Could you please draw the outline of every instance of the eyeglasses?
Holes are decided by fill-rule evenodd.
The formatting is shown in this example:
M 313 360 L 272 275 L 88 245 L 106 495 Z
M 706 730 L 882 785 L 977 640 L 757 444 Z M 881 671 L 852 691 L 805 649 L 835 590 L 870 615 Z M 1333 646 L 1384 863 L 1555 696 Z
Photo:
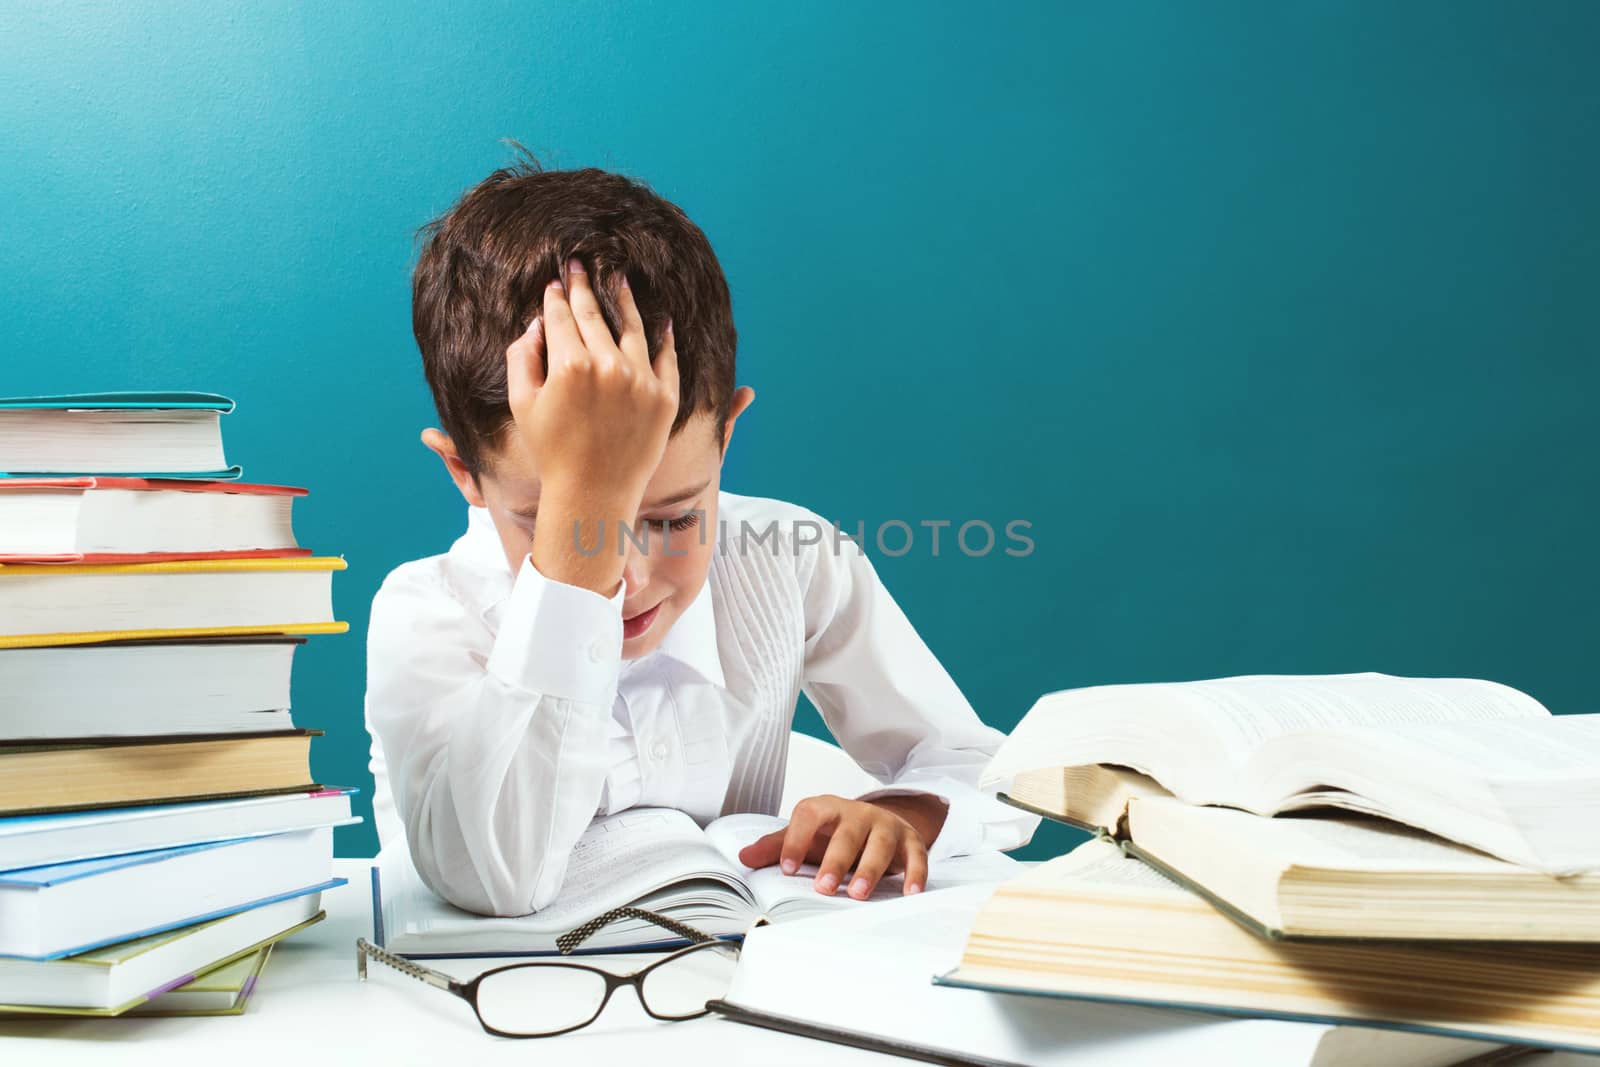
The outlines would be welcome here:
M 586 1026 L 598 1018 L 618 987 L 633 986 L 646 1013 L 661 1021 L 679 1021 L 707 1015 L 707 1001 L 722 998 L 729 990 L 740 950 L 736 943 L 719 940 L 675 920 L 644 909 L 623 906 L 606 913 L 557 939 L 557 950 L 567 955 L 607 924 L 625 918 L 646 920 L 694 942 L 633 973 L 619 975 L 585 964 L 559 961 L 532 961 L 492 969 L 464 982 L 389 952 L 362 938 L 356 942 L 359 979 L 366 980 L 369 956 L 423 982 L 456 995 L 471 1004 L 484 1030 L 497 1036 L 512 1038 L 554 1037 Z

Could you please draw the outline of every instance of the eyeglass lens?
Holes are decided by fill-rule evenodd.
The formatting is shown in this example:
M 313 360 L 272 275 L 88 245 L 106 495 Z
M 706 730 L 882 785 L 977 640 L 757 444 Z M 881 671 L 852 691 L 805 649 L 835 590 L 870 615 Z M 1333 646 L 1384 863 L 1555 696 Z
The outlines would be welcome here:
M 656 1015 L 665 1018 L 686 1018 L 705 1013 L 707 1000 L 724 998 L 731 985 L 739 955 L 737 947 L 725 941 L 704 943 L 662 962 L 645 974 L 641 984 L 641 995 L 648 1009 Z
M 601 975 L 587 969 L 554 964 L 510 968 L 485 975 L 477 988 L 477 1008 L 483 1022 L 492 1028 L 508 1034 L 531 1035 L 549 1034 L 588 1023 L 597 1015 L 605 999 L 606 981 Z

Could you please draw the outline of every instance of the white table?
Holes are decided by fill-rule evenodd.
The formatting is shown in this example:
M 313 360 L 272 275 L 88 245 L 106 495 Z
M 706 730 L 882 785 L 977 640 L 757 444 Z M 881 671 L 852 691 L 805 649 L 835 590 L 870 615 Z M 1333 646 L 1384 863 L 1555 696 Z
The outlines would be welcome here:
M 598 1021 L 583 1030 L 551 1039 L 501 1040 L 483 1032 L 468 1003 L 373 961 L 365 984 L 357 980 L 354 944 L 358 936 L 372 937 L 369 860 L 339 859 L 334 870 L 350 884 L 324 894 L 326 920 L 278 945 L 245 1014 L 219 1018 L 0 1019 L 0 1063 L 7 1067 L 51 1067 L 58 1064 L 173 1065 L 204 1064 L 209 1067 L 274 1063 L 287 1067 L 412 1064 L 445 1067 L 484 1063 L 549 1064 L 627 1064 L 648 1067 L 763 1065 L 809 1067 L 819 1062 L 885 1067 L 908 1063 L 898 1058 L 805 1039 L 711 1017 L 676 1023 L 658 1023 L 644 1014 L 633 994 L 619 989 Z M 467 977 L 505 961 L 430 961 L 430 967 Z M 586 957 L 586 961 L 619 971 L 637 969 L 653 956 Z
M 277 946 L 249 1009 L 242 1016 L 213 1018 L 0 1019 L 0 1065 L 22 1067 L 89 1064 L 230 1067 L 259 1064 L 304 1067 L 352 1064 L 458 1067 L 483 1063 L 621 1065 L 632 1067 L 724 1067 L 832 1064 L 889 1067 L 911 1061 L 711 1018 L 662 1024 L 646 1017 L 634 996 L 620 990 L 594 1025 L 571 1034 L 538 1040 L 501 1040 L 484 1033 L 466 1002 L 373 962 L 367 983 L 357 981 L 354 946 L 357 936 L 372 937 L 369 860 L 336 859 L 334 872 L 350 883 L 323 896 L 328 919 Z M 1527 1058 L 1528 1067 L 1596 1067 L 1596 1058 L 1559 1054 Z M 428 964 L 461 978 L 503 961 L 466 959 Z M 652 957 L 637 955 L 587 958 L 615 970 L 635 969 Z

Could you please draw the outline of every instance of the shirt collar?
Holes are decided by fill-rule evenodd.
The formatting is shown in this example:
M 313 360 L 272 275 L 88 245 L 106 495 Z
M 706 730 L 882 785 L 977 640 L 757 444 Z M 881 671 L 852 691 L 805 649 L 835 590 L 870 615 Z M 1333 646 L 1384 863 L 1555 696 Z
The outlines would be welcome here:
M 712 588 L 708 577 L 695 598 L 669 631 L 657 649 L 643 658 L 623 663 L 623 674 L 631 673 L 632 666 L 649 662 L 658 654 L 669 657 L 688 667 L 716 686 L 726 688 L 718 650 Z M 503 579 L 503 588 L 497 589 L 498 595 L 485 611 L 485 617 L 494 625 L 498 620 L 498 612 L 510 590 L 513 581 L 497 531 L 487 510 L 480 507 L 468 507 L 468 530 L 452 545 L 451 554 L 479 569 L 488 571 Z

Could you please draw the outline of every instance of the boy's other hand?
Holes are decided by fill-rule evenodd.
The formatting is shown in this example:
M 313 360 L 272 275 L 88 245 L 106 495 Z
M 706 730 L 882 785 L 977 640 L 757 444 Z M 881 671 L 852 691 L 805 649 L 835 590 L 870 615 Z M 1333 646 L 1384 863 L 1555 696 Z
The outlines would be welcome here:
M 620 336 L 613 338 L 582 262 L 575 256 L 568 261 L 565 285 L 553 279 L 544 290 L 542 313 L 507 350 L 508 401 L 517 428 L 536 458 L 541 486 L 564 490 L 581 485 L 606 485 L 630 492 L 636 506 L 664 453 L 678 406 L 678 369 L 670 322 L 665 339 L 652 365 L 644 325 L 625 274 L 619 287 Z
M 793 874 L 805 863 L 819 864 L 815 885 L 818 892 L 833 896 L 853 868 L 847 892 L 854 899 L 866 899 L 885 874 L 904 873 L 904 894 L 919 893 L 927 883 L 928 849 L 942 827 L 947 808 L 940 798 L 929 795 L 887 797 L 872 801 L 851 800 L 830 794 L 802 799 L 795 807 L 787 827 L 764 836 L 742 849 L 738 859 L 748 867 L 758 868 L 779 864 L 785 874 Z

